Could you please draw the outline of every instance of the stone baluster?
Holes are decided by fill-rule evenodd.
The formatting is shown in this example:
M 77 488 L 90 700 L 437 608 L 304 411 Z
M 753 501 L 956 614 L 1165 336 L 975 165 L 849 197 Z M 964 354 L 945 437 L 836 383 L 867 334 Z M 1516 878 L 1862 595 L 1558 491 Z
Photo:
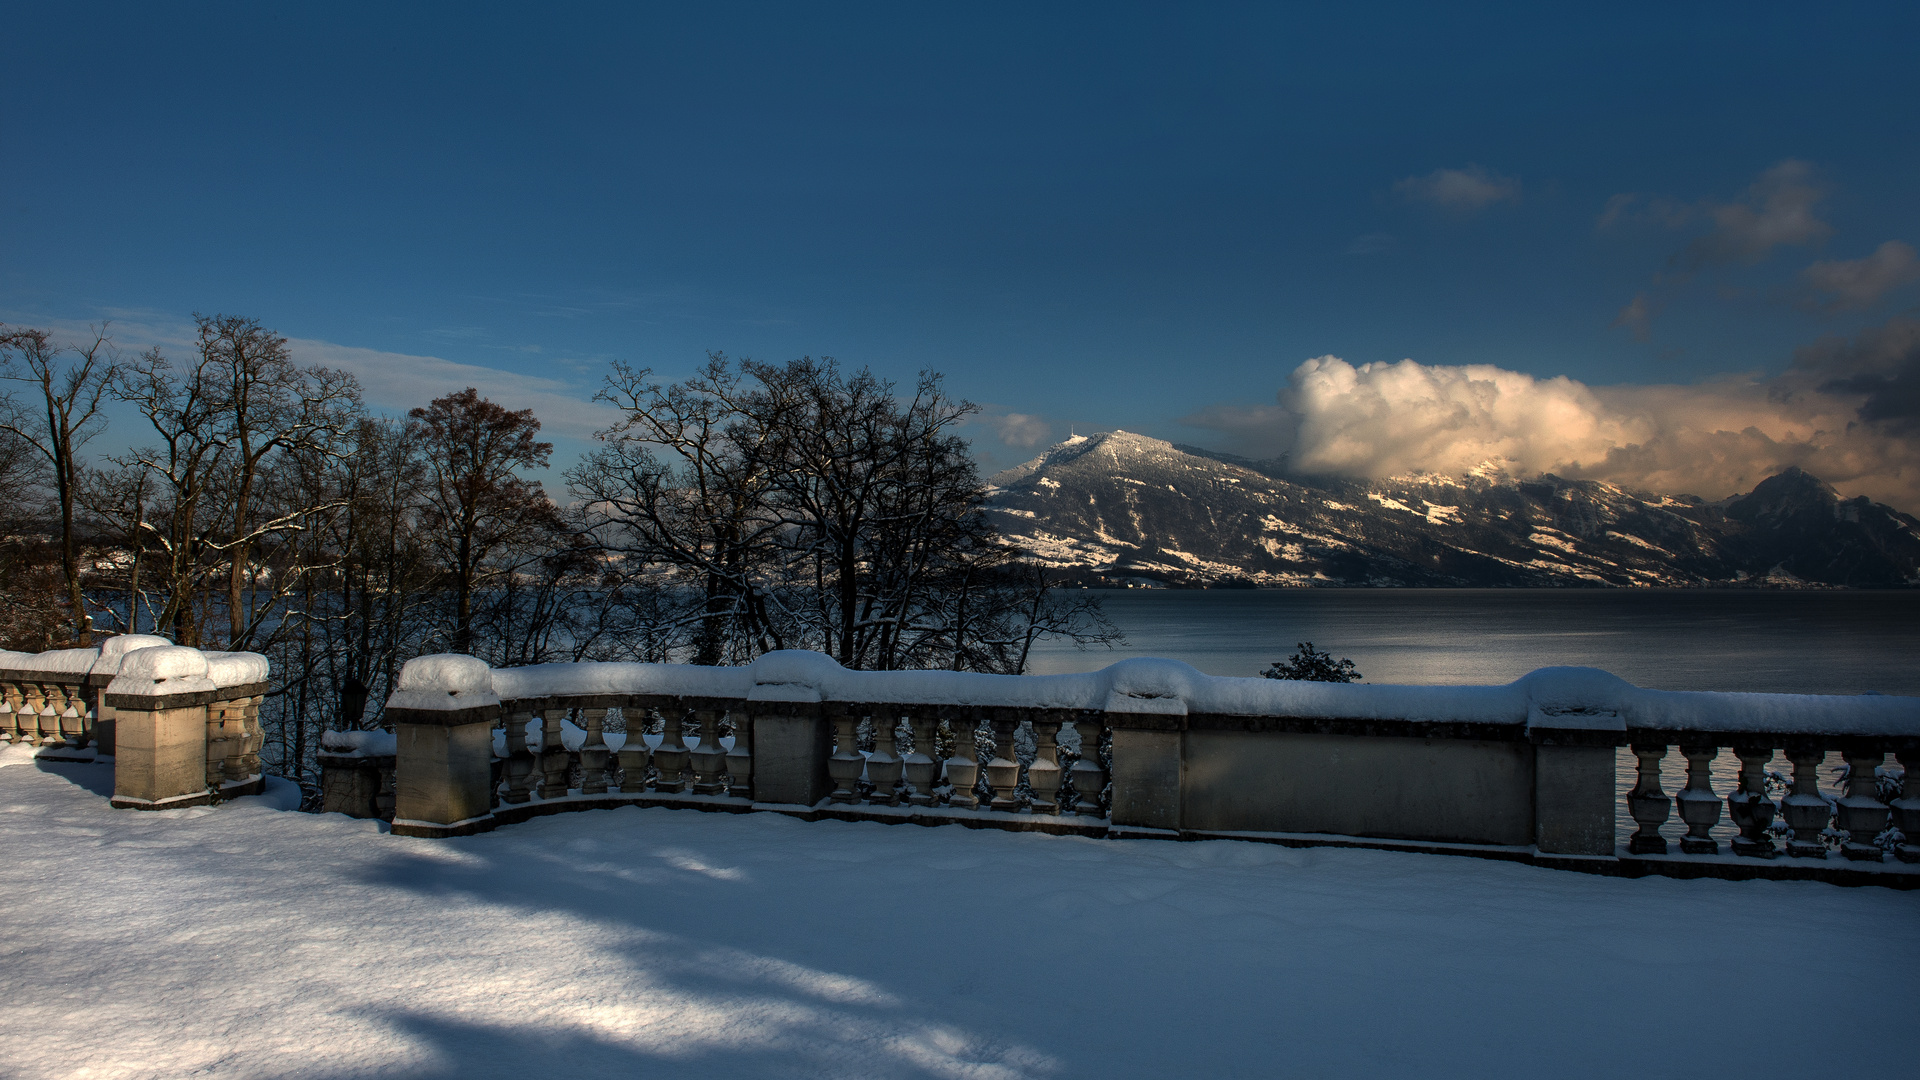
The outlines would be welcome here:
M 989 721 L 994 738 L 994 757 L 984 766 L 989 786 L 993 792 L 990 808 L 997 811 L 1018 812 L 1021 808 L 1017 793 L 1020 770 L 1015 743 L 1016 732 L 1021 722 L 1021 716 L 1013 709 L 995 708 Z
M 229 756 L 238 754 L 237 732 L 230 732 L 222 703 L 214 703 L 206 707 L 206 738 L 204 758 L 204 775 L 206 788 L 216 790 L 220 788 L 225 777 L 225 763 Z
M 1031 723 L 1035 735 L 1036 757 L 1028 769 L 1028 784 L 1032 794 L 1031 808 L 1034 813 L 1058 814 L 1062 808 L 1058 799 L 1063 780 L 1063 772 L 1058 762 L 1057 736 L 1063 721 L 1054 713 L 1037 713 Z
M 1659 834 L 1659 828 L 1671 815 L 1672 803 L 1661 787 L 1659 772 L 1660 765 L 1667 753 L 1666 745 L 1633 744 L 1631 750 L 1638 760 L 1637 782 L 1628 796 L 1629 813 L 1638 825 L 1636 832 L 1629 838 L 1628 849 L 1631 854 L 1666 854 L 1668 842 Z
M 721 795 L 724 791 L 721 774 L 725 761 L 725 750 L 720 741 L 720 711 L 712 708 L 696 709 L 694 714 L 698 728 L 699 744 L 690 754 L 695 780 L 691 791 L 698 795 Z
M 828 703 L 825 707 L 834 730 L 835 748 L 827 763 L 829 775 L 835 786 L 829 797 L 830 801 L 837 803 L 855 803 L 859 801 L 858 784 L 865 768 L 865 758 L 857 748 L 857 732 L 860 716 L 843 703 Z
M 84 746 L 81 736 L 83 722 L 76 707 L 81 701 L 77 688 L 64 683 L 55 683 L 50 686 L 50 705 L 54 714 L 51 734 L 57 744 L 64 744 L 71 747 Z
M 0 681 L 0 738 L 11 744 L 20 742 L 22 735 L 18 722 L 20 716 L 17 706 L 21 699 L 18 685 L 11 681 Z
M 930 806 L 934 804 L 934 791 L 940 775 L 940 763 L 937 757 L 936 736 L 938 720 L 933 711 L 925 707 L 908 707 L 907 714 L 912 750 L 902 758 L 902 773 L 908 792 L 906 801 L 913 806 Z
M 1074 719 L 1074 726 L 1080 740 L 1078 755 L 1069 772 L 1075 797 L 1074 812 L 1083 815 L 1097 817 L 1101 816 L 1101 799 L 1106 783 L 1106 772 L 1102 766 L 1099 752 L 1102 730 L 1097 714 L 1082 712 Z
M 227 726 L 233 737 L 228 757 L 223 767 L 229 782 L 237 784 L 248 781 L 258 773 L 258 755 L 252 741 L 253 730 L 257 725 L 249 714 L 257 715 L 256 699 L 250 697 L 217 704 L 227 718 Z
M 33 715 L 33 722 L 30 731 L 30 737 L 34 745 L 49 745 L 52 740 L 51 732 L 57 731 L 57 724 L 54 720 L 54 713 L 49 702 L 48 684 L 35 681 L 27 684 L 30 690 L 28 703 Z
M 1837 826 L 1849 834 L 1849 838 L 1842 846 L 1842 853 L 1849 861 L 1884 861 L 1884 852 L 1875 839 L 1888 826 L 1890 808 L 1878 799 L 1876 770 L 1884 762 L 1884 753 L 1855 744 L 1848 744 L 1843 751 L 1849 770 L 1846 795 L 1837 801 Z
M 751 800 L 753 796 L 752 780 L 753 766 L 751 722 L 744 703 L 738 703 L 729 710 L 733 743 L 726 753 L 725 764 L 728 781 L 728 794 L 733 797 Z
M 663 722 L 663 734 L 662 743 L 652 756 L 657 771 L 656 792 L 674 794 L 685 792 L 687 787 L 686 773 L 691 754 L 684 741 L 685 720 L 689 714 L 685 708 L 675 705 L 662 710 Z
M 867 774 L 872 786 L 867 802 L 877 805 L 898 805 L 900 801 L 899 785 L 904 771 L 904 763 L 897 751 L 896 739 L 899 717 L 895 707 L 883 706 L 874 711 L 872 716 L 875 744 L 874 751 L 867 761 Z
M 1781 802 L 1781 815 L 1793 834 L 1787 845 L 1788 854 L 1793 857 L 1825 859 L 1827 851 L 1822 834 L 1830 819 L 1830 807 L 1818 790 L 1817 768 L 1824 758 L 1824 751 L 1817 746 L 1803 744 L 1786 748 L 1786 755 L 1793 765 L 1793 789 Z
M 648 780 L 647 774 L 651 755 L 644 737 L 651 726 L 652 710 L 630 705 L 622 706 L 622 716 L 625 726 L 625 739 L 617 755 L 620 777 L 620 792 L 624 794 L 636 794 L 646 791 Z
M 1893 825 L 1901 830 L 1905 839 L 1895 850 L 1896 858 L 1905 863 L 1920 863 L 1920 750 L 1901 750 L 1896 755 L 1904 770 L 1903 784 L 1900 797 L 1893 801 L 1890 808 Z
M 978 722 L 969 712 L 969 719 L 954 718 L 948 721 L 953 744 L 950 756 L 945 760 L 946 772 L 950 785 L 949 804 L 960 809 L 976 809 L 980 803 L 974 791 L 979 778 L 976 736 Z
M 549 706 L 535 712 L 543 721 L 541 743 L 540 764 L 542 775 L 538 795 L 543 800 L 563 798 L 568 794 L 572 758 L 564 746 L 562 736 L 564 718 L 569 710 L 555 706 Z
M 1688 765 L 1687 784 L 1676 796 L 1680 817 L 1688 830 L 1680 844 L 1682 852 L 1688 854 L 1719 854 L 1719 844 L 1710 836 L 1710 830 L 1721 818 L 1721 802 L 1711 789 L 1709 768 L 1719 749 L 1712 745 L 1683 744 L 1680 750 Z
M 507 753 L 505 790 L 501 797 L 504 803 L 519 805 L 530 801 L 533 789 L 534 755 L 528 743 L 528 725 L 534 715 L 520 703 L 515 702 L 506 717 L 506 747 Z
M 578 755 L 582 772 L 581 789 L 582 795 L 605 794 L 608 786 L 607 779 L 608 765 L 611 753 L 604 740 L 604 721 L 607 708 L 582 708 L 581 714 L 586 735 Z
M 1778 854 L 1769 830 L 1776 813 L 1776 807 L 1768 797 L 1765 789 L 1766 769 L 1773 752 L 1771 747 L 1736 745 L 1732 750 L 1742 763 L 1737 786 L 1727 797 L 1728 814 L 1741 833 L 1731 841 L 1734 855 L 1771 859 Z
M 259 718 L 264 701 L 264 695 L 255 695 L 246 699 L 243 710 L 245 733 L 245 747 L 243 751 L 243 768 L 247 778 L 262 777 L 261 755 L 265 744 L 265 734 Z M 264 780 L 262 780 L 260 791 L 264 791 Z

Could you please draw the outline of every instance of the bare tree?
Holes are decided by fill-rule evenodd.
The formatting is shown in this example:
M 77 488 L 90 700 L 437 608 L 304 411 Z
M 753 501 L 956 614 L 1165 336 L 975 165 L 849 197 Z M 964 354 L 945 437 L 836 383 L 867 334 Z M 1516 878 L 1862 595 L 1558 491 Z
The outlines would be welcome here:
M 603 445 L 566 474 L 571 494 L 581 503 L 585 528 L 599 550 L 634 568 L 667 568 L 675 586 L 696 595 L 697 601 L 685 615 L 693 637 L 692 662 L 705 665 L 748 659 L 762 651 L 784 647 L 787 627 L 775 614 L 769 573 L 776 554 L 780 521 L 767 508 L 766 496 L 781 453 L 778 442 L 788 425 L 783 402 L 755 392 L 723 354 L 712 353 L 700 374 L 679 384 L 661 385 L 647 371 L 617 362 L 597 398 L 619 408 L 623 418 L 596 436 Z
M 553 446 L 535 438 L 541 426 L 530 410 L 510 411 L 480 396 L 473 387 L 409 411 L 422 446 L 426 470 L 423 494 L 430 535 L 455 593 L 451 645 L 457 652 L 472 652 L 475 595 L 484 578 L 497 571 L 488 561 L 511 541 L 531 530 L 547 529 L 558 512 L 537 481 L 524 480 L 518 471 L 545 467 Z
M 945 396 L 937 374 L 924 374 L 906 401 L 868 371 L 844 375 L 831 360 L 804 359 L 777 367 L 713 355 L 701 375 L 666 387 L 620 364 L 600 396 L 623 410 L 622 421 L 598 435 L 603 446 L 567 475 L 597 548 L 637 563 L 670 568 L 700 599 L 694 660 L 706 663 L 745 660 L 769 648 L 812 646 L 855 668 L 961 667 L 1019 671 L 1037 637 L 1058 633 L 1091 643 L 1115 637 L 1094 603 L 1066 604 L 1000 542 L 981 510 L 985 491 L 965 444 L 952 431 L 974 406 Z
M 0 399 L 0 430 L 11 433 L 44 456 L 52 476 L 60 525 L 60 567 L 71 625 L 70 639 L 79 646 L 90 644 L 92 620 L 88 612 L 82 579 L 75 520 L 82 468 L 79 450 L 99 432 L 103 421 L 101 410 L 120 369 L 104 324 L 95 331 L 92 343 L 69 348 L 57 346 L 44 330 L 0 328 L 0 378 L 32 385 L 37 401 L 22 405 L 9 394 Z
M 296 368 L 285 351 L 285 341 L 246 318 L 196 315 L 199 331 L 194 360 L 178 366 L 157 349 L 149 349 L 116 383 L 116 393 L 145 415 L 160 441 L 114 460 L 125 470 L 144 472 L 152 478 L 151 510 L 136 516 L 142 539 L 162 556 L 164 601 L 154 626 L 186 645 L 200 645 L 217 604 L 226 611 L 228 646 L 246 648 L 276 615 L 276 603 L 299 584 L 308 566 L 285 563 L 272 575 L 262 575 L 256 549 L 271 539 L 306 528 L 313 516 L 339 508 L 337 498 L 312 505 L 290 497 L 298 485 L 267 490 L 274 465 L 300 453 L 331 453 L 345 437 L 358 413 L 358 386 L 349 374 L 318 367 Z M 123 480 L 105 487 L 131 492 L 137 485 Z M 265 598 L 253 593 L 265 581 Z

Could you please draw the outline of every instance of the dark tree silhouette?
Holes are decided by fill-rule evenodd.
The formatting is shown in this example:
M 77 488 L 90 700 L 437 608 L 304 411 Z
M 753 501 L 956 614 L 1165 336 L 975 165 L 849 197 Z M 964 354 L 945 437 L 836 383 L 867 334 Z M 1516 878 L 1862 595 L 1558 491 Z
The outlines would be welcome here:
M 456 652 L 471 653 L 473 646 L 474 596 L 483 579 L 493 572 L 489 559 L 519 537 L 538 530 L 557 530 L 557 510 L 538 482 L 522 478 L 518 471 L 546 467 L 553 444 L 536 440 L 541 425 L 530 410 L 511 411 L 484 398 L 472 387 L 409 411 L 422 447 L 427 474 L 424 487 L 429 542 L 439 550 L 443 570 L 455 595 L 450 644 Z
M 1296 653 L 1286 660 L 1277 662 L 1262 672 L 1262 676 L 1269 679 L 1347 683 L 1359 681 L 1362 677 L 1351 659 L 1343 658 L 1336 661 L 1330 654 L 1316 650 L 1311 642 L 1298 642 Z

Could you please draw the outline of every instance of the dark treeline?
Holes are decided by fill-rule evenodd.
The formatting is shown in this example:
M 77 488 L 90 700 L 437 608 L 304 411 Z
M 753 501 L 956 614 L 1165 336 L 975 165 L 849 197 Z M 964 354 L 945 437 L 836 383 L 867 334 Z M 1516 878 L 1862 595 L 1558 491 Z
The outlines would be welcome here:
M 871 375 L 810 358 L 775 366 L 713 355 L 697 376 L 673 385 L 616 363 L 598 396 L 619 411 L 594 452 L 564 472 L 567 490 L 558 500 L 530 475 L 551 465 L 538 419 L 461 389 L 393 418 L 368 412 L 351 373 L 294 363 L 285 340 L 249 318 L 199 315 L 191 349 L 122 357 L 104 330 L 74 345 L 35 329 L 0 328 L 0 647 L 29 651 L 93 644 L 100 634 L 149 633 L 201 648 L 260 651 L 272 659 L 277 689 L 262 712 L 274 768 L 308 785 L 320 730 L 372 725 L 400 663 L 437 650 L 471 653 L 497 666 L 587 660 L 740 664 L 774 648 L 818 648 L 852 668 L 1022 672 L 1035 642 L 1054 634 L 1087 644 L 1118 636 L 1086 595 L 1054 591 L 1045 572 L 1000 541 L 981 510 L 986 489 L 957 429 L 974 407 L 945 395 L 939 376 L 925 373 L 908 394 Z M 110 408 L 143 420 L 124 453 L 88 454 Z

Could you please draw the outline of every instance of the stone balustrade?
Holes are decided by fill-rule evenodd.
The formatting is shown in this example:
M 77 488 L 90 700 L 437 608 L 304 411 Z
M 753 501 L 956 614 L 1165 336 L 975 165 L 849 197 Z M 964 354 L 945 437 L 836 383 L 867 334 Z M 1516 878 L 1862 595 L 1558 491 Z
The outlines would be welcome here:
M 1605 873 L 1793 877 L 1870 873 L 1919 885 L 1920 797 L 1886 799 L 1888 753 L 1910 768 L 1920 747 L 1920 698 L 1659 693 L 1592 669 L 1546 669 L 1499 687 L 1412 687 L 1216 678 L 1169 660 L 1127 660 L 1091 674 L 1052 676 L 846 671 L 819 653 L 779 652 L 738 668 L 588 663 L 493 670 L 469 656 L 424 657 L 406 664 L 384 714 L 394 727 L 394 832 L 427 837 L 474 833 L 541 814 L 636 804 L 1116 836 L 1251 839 L 1298 845 L 1335 844 L 1480 855 Z M 1813 772 L 1829 749 L 1843 754 L 1852 771 L 1847 791 L 1829 799 Z M 1792 788 L 1776 805 L 1767 783 L 1775 750 L 1792 762 Z M 1660 767 L 1675 746 L 1689 771 L 1676 792 L 1663 790 Z M 1737 781 L 1716 783 L 1710 764 L 1728 747 L 1745 766 Z M 1629 746 L 1640 768 L 1630 791 L 1616 788 L 1616 754 Z M 1712 833 L 1725 816 L 1740 832 L 1726 849 Z M 328 809 L 366 813 L 365 797 L 353 808 L 329 795 Z M 1620 844 L 1615 823 L 1628 818 L 1638 829 Z M 1837 867 L 1824 862 L 1831 843 L 1846 857 Z M 1893 845 L 1890 824 L 1911 840 Z M 1671 845 L 1661 829 L 1685 829 Z
M 175 647 L 162 638 L 143 635 L 108 637 L 99 647 L 32 654 L 0 651 L 0 742 L 38 747 L 37 756 L 51 760 L 112 762 L 115 772 L 115 807 L 163 810 L 260 792 L 265 787 L 259 756 L 265 740 L 259 722 L 259 708 L 267 688 L 267 660 L 257 654 L 214 652 Z

